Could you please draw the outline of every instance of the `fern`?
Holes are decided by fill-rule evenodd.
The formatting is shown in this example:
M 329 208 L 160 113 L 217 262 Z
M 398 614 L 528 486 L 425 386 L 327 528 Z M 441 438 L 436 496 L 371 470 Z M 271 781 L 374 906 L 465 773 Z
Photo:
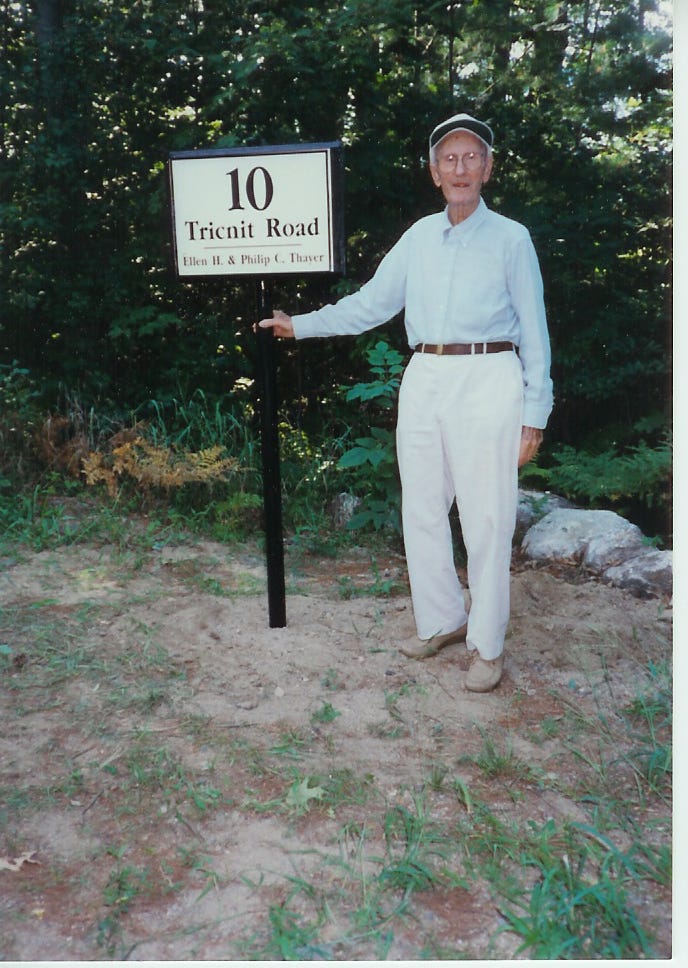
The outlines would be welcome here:
M 146 491 L 161 489 L 169 491 L 189 483 L 209 483 L 227 479 L 228 473 L 239 468 L 235 458 L 223 456 L 224 449 L 218 444 L 197 452 L 183 451 L 151 443 L 138 434 L 133 440 L 126 440 L 113 448 L 111 454 L 91 451 L 83 461 L 82 467 L 86 483 L 90 485 L 104 483 L 111 494 L 115 494 L 120 483 L 129 477 Z
M 616 503 L 624 500 L 633 499 L 641 502 L 649 508 L 656 507 L 668 501 L 671 483 L 672 453 L 669 438 L 656 447 L 650 447 L 644 439 L 621 454 L 612 449 L 595 454 L 566 446 L 552 453 L 553 466 L 547 469 L 537 468 L 537 474 L 553 490 L 569 498 L 594 505 L 606 502 Z

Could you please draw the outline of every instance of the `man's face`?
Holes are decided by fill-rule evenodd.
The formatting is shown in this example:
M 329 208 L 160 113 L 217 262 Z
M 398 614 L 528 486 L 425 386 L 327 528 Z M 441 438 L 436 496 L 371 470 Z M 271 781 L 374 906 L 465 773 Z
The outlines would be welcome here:
M 436 186 L 441 188 L 450 211 L 450 218 L 454 213 L 459 220 L 471 214 L 478 206 L 482 185 L 488 181 L 492 170 L 492 158 L 488 154 L 485 144 L 478 138 L 469 132 L 459 131 L 446 136 L 436 148 L 436 163 L 430 165 L 431 175 Z

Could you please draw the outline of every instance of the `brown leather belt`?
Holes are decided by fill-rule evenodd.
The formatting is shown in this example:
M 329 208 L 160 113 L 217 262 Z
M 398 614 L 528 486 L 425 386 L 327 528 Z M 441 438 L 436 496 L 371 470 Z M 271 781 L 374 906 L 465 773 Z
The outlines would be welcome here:
M 467 355 L 513 351 L 517 351 L 516 345 L 509 341 L 497 341 L 493 342 L 439 344 L 421 343 L 415 346 L 414 352 L 429 353 L 437 355 Z

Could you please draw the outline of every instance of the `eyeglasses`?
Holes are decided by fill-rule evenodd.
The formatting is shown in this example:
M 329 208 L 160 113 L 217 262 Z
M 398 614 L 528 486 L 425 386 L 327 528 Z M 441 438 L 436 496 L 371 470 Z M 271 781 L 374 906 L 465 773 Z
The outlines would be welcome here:
M 451 153 L 437 157 L 437 164 L 440 170 L 444 172 L 449 172 L 455 170 L 460 160 L 465 169 L 471 171 L 475 171 L 479 169 L 484 162 L 485 156 L 484 152 L 472 151 L 460 155 Z

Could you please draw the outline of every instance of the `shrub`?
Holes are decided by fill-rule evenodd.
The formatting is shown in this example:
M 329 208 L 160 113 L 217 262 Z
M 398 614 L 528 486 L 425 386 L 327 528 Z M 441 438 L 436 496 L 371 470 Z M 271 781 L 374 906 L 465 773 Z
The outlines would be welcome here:
M 356 438 L 353 446 L 342 455 L 337 466 L 341 469 L 355 470 L 355 488 L 362 492 L 363 508 L 353 516 L 347 526 L 352 530 L 372 525 L 378 530 L 387 526 L 397 533 L 401 533 L 400 504 L 400 488 L 397 467 L 394 431 L 386 426 L 371 426 L 369 435 Z M 346 401 L 359 400 L 381 418 L 383 411 L 389 411 L 394 407 L 403 369 L 403 356 L 381 339 L 366 354 L 373 378 L 370 382 L 356 383 L 346 394 Z

